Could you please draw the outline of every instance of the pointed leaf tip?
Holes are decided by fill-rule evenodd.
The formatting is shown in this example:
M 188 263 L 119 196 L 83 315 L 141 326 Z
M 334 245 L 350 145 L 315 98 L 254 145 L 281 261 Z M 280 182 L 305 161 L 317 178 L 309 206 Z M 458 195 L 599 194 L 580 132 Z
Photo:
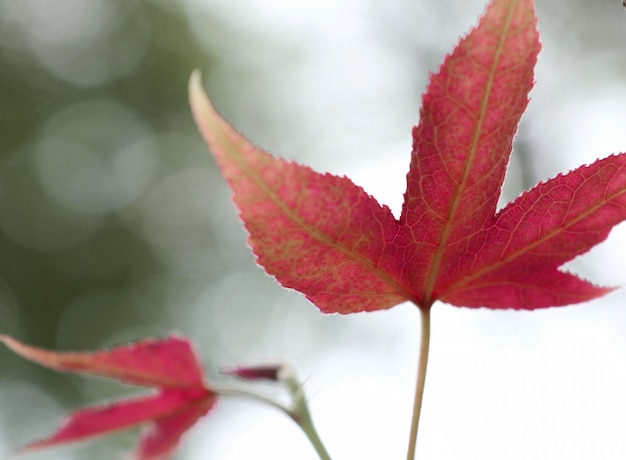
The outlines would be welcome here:
M 188 89 L 190 104 L 193 108 L 202 97 L 205 96 L 204 91 L 202 85 L 202 75 L 200 69 L 196 69 L 191 72 L 188 84 Z
M 196 69 L 191 73 L 188 85 L 188 96 L 192 114 L 198 128 L 205 139 L 209 136 L 208 129 L 207 127 L 211 124 L 211 116 L 214 115 L 214 110 L 213 106 L 205 92 L 202 83 L 202 75 L 200 69 Z

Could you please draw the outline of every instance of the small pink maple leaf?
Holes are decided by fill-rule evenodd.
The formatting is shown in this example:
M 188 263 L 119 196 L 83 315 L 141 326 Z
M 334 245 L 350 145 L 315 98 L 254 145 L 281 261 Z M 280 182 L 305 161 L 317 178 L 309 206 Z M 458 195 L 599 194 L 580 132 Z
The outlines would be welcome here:
M 218 115 L 204 92 L 197 72 L 190 79 L 190 102 L 195 120 L 232 190 L 257 261 L 284 286 L 300 291 L 323 312 L 347 313 L 385 309 L 407 300 L 426 310 L 437 300 L 468 307 L 533 309 L 587 301 L 611 291 L 559 270 L 560 266 L 606 239 L 612 227 L 626 218 L 626 154 L 614 155 L 537 185 L 497 213 L 496 208 L 518 123 L 528 103 L 528 94 L 533 85 L 533 70 L 540 47 L 533 0 L 492 0 L 479 23 L 445 59 L 438 73 L 432 75 L 423 100 L 419 125 L 413 130 L 413 148 L 401 217 L 396 220 L 391 211 L 345 177 L 317 173 L 307 167 L 275 157 L 251 144 Z
M 29 346 L 7 336 L 0 335 L 0 340 L 13 351 L 27 359 L 56 370 L 85 373 L 114 378 L 126 383 L 158 388 L 157 394 L 116 402 L 108 405 L 85 408 L 72 413 L 51 437 L 25 445 L 23 451 L 54 446 L 60 444 L 84 440 L 92 437 L 147 424 L 151 426 L 141 436 L 135 455 L 136 460 L 162 460 L 167 459 L 177 446 L 182 435 L 215 406 L 217 396 L 206 385 L 203 378 L 203 370 L 189 342 L 183 338 L 173 337 L 159 340 L 147 339 L 125 346 L 117 346 L 110 349 L 91 353 L 55 352 Z

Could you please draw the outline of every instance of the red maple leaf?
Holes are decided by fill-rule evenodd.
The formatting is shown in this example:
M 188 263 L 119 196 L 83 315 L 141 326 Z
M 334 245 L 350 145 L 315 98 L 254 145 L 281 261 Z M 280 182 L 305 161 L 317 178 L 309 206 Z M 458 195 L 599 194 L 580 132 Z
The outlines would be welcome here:
M 179 337 L 171 337 L 160 340 L 146 339 L 127 346 L 119 346 L 93 353 L 55 352 L 29 346 L 7 336 L 0 335 L 0 340 L 16 353 L 32 361 L 56 370 L 85 373 L 114 378 L 126 383 L 158 388 L 157 394 L 117 402 L 104 406 L 85 408 L 70 414 L 61 427 L 50 437 L 27 445 L 22 449 L 27 450 L 54 446 L 60 444 L 77 441 L 149 423 L 151 427 L 142 434 L 135 456 L 136 460 L 149 460 L 166 459 L 177 446 L 182 435 L 215 405 L 217 397 L 204 383 L 203 370 L 189 342 Z
M 492 0 L 480 22 L 446 58 L 438 73 L 432 75 L 423 100 L 419 124 L 413 131 L 413 148 L 402 213 L 399 219 L 346 177 L 318 173 L 305 166 L 279 159 L 252 145 L 214 110 L 202 88 L 197 72 L 190 81 L 190 101 L 195 120 L 232 190 L 257 261 L 284 286 L 298 290 L 324 312 L 348 313 L 384 309 L 408 300 L 426 310 L 438 299 L 458 306 L 527 309 L 564 305 L 593 299 L 610 291 L 559 270 L 560 266 L 604 240 L 612 227 L 626 218 L 626 154 L 614 155 L 537 185 L 496 213 L 496 208 L 519 119 L 526 108 L 533 81 L 533 70 L 540 47 L 533 0 Z

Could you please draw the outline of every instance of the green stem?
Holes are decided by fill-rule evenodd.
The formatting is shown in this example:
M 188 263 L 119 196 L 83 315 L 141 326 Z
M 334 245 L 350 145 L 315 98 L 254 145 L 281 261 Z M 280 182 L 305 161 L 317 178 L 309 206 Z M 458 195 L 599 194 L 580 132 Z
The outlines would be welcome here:
M 293 419 L 300 427 L 307 437 L 321 460 L 331 460 L 331 458 L 316 430 L 309 413 L 308 408 L 305 414 L 294 414 Z
M 290 414 L 291 417 L 300 427 L 309 440 L 321 460 L 332 460 L 316 430 L 312 420 L 304 392 L 302 386 L 291 367 L 285 366 L 282 371 L 280 377 L 292 397 L 292 408 Z
M 287 407 L 281 403 L 266 396 L 258 393 L 225 385 L 221 385 L 211 384 L 211 390 L 221 396 L 241 396 L 251 398 L 270 405 L 284 413 L 296 423 L 304 433 L 309 440 L 321 460 L 332 460 L 318 434 L 313 423 L 301 383 L 297 379 L 292 369 L 288 366 L 284 366 L 281 372 L 280 379 L 287 389 L 291 397 L 292 401 L 291 407 Z
M 407 460 L 414 460 L 416 448 L 419 422 L 424 391 L 430 342 L 430 308 L 419 308 L 421 319 L 421 335 L 420 342 L 419 359 L 413 409 L 408 449 Z

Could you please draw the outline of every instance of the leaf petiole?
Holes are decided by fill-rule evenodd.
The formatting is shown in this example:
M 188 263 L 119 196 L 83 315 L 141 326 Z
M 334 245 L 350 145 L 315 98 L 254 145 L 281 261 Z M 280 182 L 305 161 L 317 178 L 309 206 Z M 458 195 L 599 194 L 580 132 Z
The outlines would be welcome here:
M 301 428 L 313 446 L 321 460 L 332 460 L 316 430 L 311 417 L 307 402 L 301 382 L 297 378 L 293 369 L 289 366 L 285 366 L 281 369 L 280 378 L 285 385 L 292 398 L 292 407 L 289 415 Z
M 421 320 L 421 331 L 418 368 L 411 425 L 407 455 L 407 460 L 414 460 L 416 448 L 418 429 L 426 377 L 430 340 L 430 307 L 425 308 L 419 308 Z
M 212 391 L 222 396 L 241 396 L 251 398 L 261 402 L 266 403 L 284 413 L 297 424 L 309 440 L 321 460 L 331 460 L 331 458 L 314 426 L 303 389 L 302 384 L 297 378 L 295 373 L 291 367 L 287 365 L 283 365 L 279 373 L 278 380 L 284 384 L 291 398 L 291 405 L 289 406 L 283 404 L 262 394 L 240 388 L 236 388 L 224 385 L 212 385 Z

